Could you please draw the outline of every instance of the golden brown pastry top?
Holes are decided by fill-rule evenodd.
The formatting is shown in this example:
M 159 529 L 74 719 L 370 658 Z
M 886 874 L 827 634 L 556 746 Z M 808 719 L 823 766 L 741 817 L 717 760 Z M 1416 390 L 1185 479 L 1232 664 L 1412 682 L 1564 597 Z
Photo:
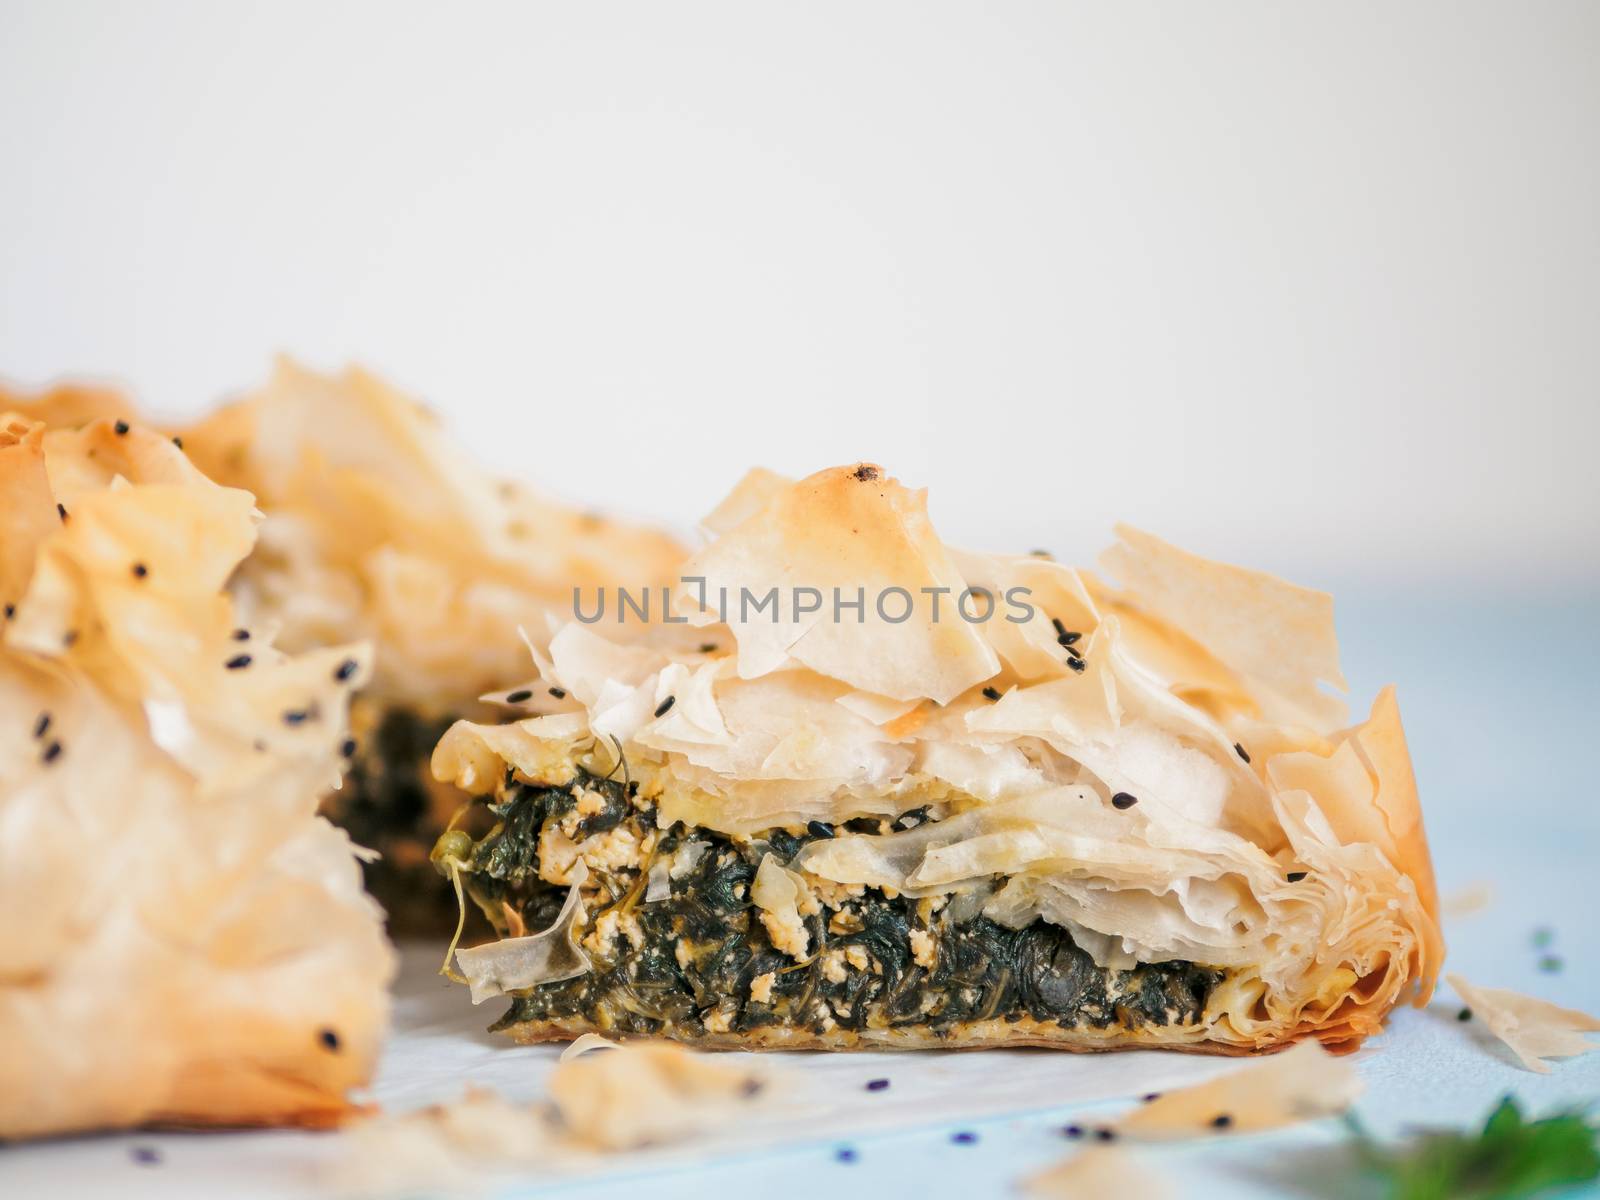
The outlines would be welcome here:
M 494 478 L 461 454 L 428 410 L 360 368 L 323 376 L 281 359 L 266 387 L 182 432 L 183 443 L 195 462 L 217 481 L 250 490 L 267 516 L 258 549 L 239 574 L 239 599 L 251 612 L 280 625 L 280 642 L 291 650 L 368 637 L 378 648 L 372 694 L 428 711 L 447 710 L 504 681 L 526 662 L 516 628 L 541 623 L 545 611 L 571 612 L 573 587 L 665 582 L 685 552 L 671 537 L 547 501 L 524 485 Z

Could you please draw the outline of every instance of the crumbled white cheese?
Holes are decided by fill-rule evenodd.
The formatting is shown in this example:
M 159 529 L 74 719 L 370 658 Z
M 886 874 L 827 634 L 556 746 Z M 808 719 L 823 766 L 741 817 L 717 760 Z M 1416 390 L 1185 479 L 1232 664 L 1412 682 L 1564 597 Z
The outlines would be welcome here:
M 691 838 L 680 845 L 673 854 L 669 873 L 672 880 L 680 879 L 693 871 L 710 847 L 710 843 L 700 839 Z
M 770 1003 L 772 993 L 776 978 L 775 973 L 770 971 L 758 976 L 752 981 L 750 991 L 750 998 L 753 1002 L 765 1004 Z
M 635 951 L 642 949 L 646 939 L 645 933 L 635 912 L 629 912 L 619 919 L 618 923 L 621 932 Z
M 861 897 L 865 894 L 865 886 L 861 884 L 841 884 L 806 872 L 803 876 L 809 888 L 821 904 L 831 909 L 837 909 L 849 900 Z
M 592 870 L 614 873 L 623 868 L 638 867 L 641 863 L 641 848 L 636 830 L 625 824 L 586 840 L 581 847 L 582 856 Z
M 809 933 L 798 917 L 792 913 L 770 912 L 763 910 L 760 915 L 762 921 L 775 948 L 797 960 L 805 957 L 809 948 Z
M 799 875 L 782 867 L 772 855 L 768 854 L 763 859 L 758 869 L 751 893 L 752 900 L 758 907 L 761 919 L 775 948 L 797 960 L 804 958 L 809 950 L 809 933 L 801 916 L 800 905 L 808 900 L 811 911 L 817 911 L 814 902 Z
M 539 869 L 540 878 L 547 882 L 561 886 L 570 886 L 573 878 L 573 867 L 579 860 L 579 847 L 573 840 L 554 825 L 548 823 L 541 832 L 538 845 Z
M 860 915 L 850 910 L 840 909 L 833 913 L 828 923 L 828 929 L 831 934 L 848 935 L 859 931 L 864 927 Z
M 842 952 L 838 950 L 830 950 L 824 956 L 822 962 L 822 975 L 825 980 L 832 983 L 843 983 L 847 978 L 847 973 Z
M 934 969 L 936 962 L 934 938 L 922 929 L 914 929 L 909 932 L 913 960 L 916 964 L 930 970 Z
M 601 914 L 595 921 L 593 930 L 581 940 L 583 947 L 590 952 L 604 958 L 609 958 L 611 945 L 618 932 L 619 917 L 615 910 L 611 909 Z

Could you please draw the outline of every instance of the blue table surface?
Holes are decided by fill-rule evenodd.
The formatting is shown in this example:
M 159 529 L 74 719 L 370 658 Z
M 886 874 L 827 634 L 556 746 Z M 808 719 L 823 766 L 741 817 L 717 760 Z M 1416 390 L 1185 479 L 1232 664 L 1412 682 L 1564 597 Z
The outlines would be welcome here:
M 1518 989 L 1566 1005 L 1600 1013 L 1600 925 L 1595 918 L 1595 888 L 1600 885 L 1600 809 L 1589 754 L 1600 740 L 1600 593 L 1545 596 L 1437 587 L 1338 593 L 1337 615 L 1354 713 L 1385 683 L 1397 684 L 1441 889 L 1446 899 L 1488 883 L 1493 897 L 1482 910 L 1446 921 L 1450 970 L 1481 984 Z M 1062 1125 L 1122 1106 L 1050 1107 L 1043 1096 L 1039 1110 L 1014 1116 L 808 1145 L 669 1172 L 513 1192 L 520 1195 L 596 1198 L 647 1194 L 651 1200 L 713 1196 L 967 1197 L 1010 1194 L 1014 1181 L 1073 1152 Z M 1372 1132 L 1387 1139 L 1424 1126 L 1457 1126 L 1480 1120 L 1508 1092 L 1534 1114 L 1600 1101 L 1600 1053 L 1558 1062 L 1549 1076 L 1524 1071 L 1474 1023 L 1458 1022 L 1459 1001 L 1443 986 L 1428 1009 L 1399 1011 L 1360 1066 L 1367 1088 L 1355 1111 Z M 1181 1197 L 1374 1196 L 1352 1172 L 1348 1137 L 1338 1121 L 1326 1121 L 1278 1133 L 1133 1151 Z M 1539 960 L 1549 953 L 1560 958 L 1559 970 L 1542 969 Z M 1546 949 L 1533 945 L 1541 928 L 1553 935 Z M 976 1142 L 954 1142 L 958 1130 L 977 1134 Z M 836 1156 L 846 1143 L 856 1152 L 848 1163 Z M 1600 1194 L 1600 1187 L 1550 1194 Z

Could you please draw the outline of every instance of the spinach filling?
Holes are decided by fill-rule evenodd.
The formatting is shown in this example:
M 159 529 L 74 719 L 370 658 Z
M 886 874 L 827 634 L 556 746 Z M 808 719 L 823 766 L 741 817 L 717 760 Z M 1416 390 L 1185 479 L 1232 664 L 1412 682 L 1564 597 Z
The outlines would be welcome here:
M 427 852 L 442 831 L 430 808 L 426 779 L 431 752 L 455 717 L 425 718 L 405 708 L 390 708 L 352 758 L 341 788 L 330 796 L 324 808 L 328 818 L 348 832 L 355 844 L 379 850 L 381 858 L 361 863 L 366 887 L 385 909 L 392 934 L 447 933 L 455 923 L 455 904 L 450 881 L 440 878 L 427 859 Z
M 663 832 L 652 857 L 671 856 L 690 838 L 706 848 L 670 885 L 670 897 L 644 901 L 646 861 L 590 875 L 601 891 L 580 937 L 602 928 L 602 943 L 585 942 L 594 969 L 573 979 L 538 986 L 516 997 L 494 1030 L 529 1022 L 580 1023 L 621 1033 L 689 1037 L 786 1027 L 821 1033 L 915 1027 L 947 1037 L 968 1021 L 1032 1019 L 1070 1029 L 1127 1029 L 1196 1023 L 1223 972 L 1180 961 L 1140 965 L 1125 971 L 1102 969 L 1059 927 L 1042 920 L 1011 930 L 960 904 L 936 906 L 869 888 L 805 919 L 811 954 L 800 963 L 774 947 L 749 894 L 760 860 L 769 851 L 786 860 L 813 838 L 834 836 L 832 828 L 816 821 L 802 833 L 780 829 L 749 841 L 676 826 Z M 574 841 L 626 824 L 641 842 L 655 826 L 653 807 L 636 801 L 637 786 L 580 771 L 570 786 L 512 785 L 488 805 L 501 824 L 473 850 L 462 881 L 486 912 L 509 906 L 531 931 L 553 923 L 567 891 L 538 879 L 540 831 L 574 812 L 580 792 L 590 796 Z M 876 833 L 876 818 L 846 824 Z M 916 823 L 922 814 L 912 812 L 894 824 Z M 620 920 L 600 924 L 611 910 Z

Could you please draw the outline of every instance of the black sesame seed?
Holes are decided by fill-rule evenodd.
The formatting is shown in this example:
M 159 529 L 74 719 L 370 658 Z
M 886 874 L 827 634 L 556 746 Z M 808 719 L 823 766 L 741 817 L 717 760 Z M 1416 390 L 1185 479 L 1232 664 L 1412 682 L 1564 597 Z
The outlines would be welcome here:
M 1540 971 L 1547 973 L 1558 973 L 1563 969 L 1564 961 L 1559 955 L 1548 954 L 1541 957 L 1538 964 Z
M 15 605 L 8 603 L 4 607 L 4 615 L 6 620 L 9 620 L 13 618 L 15 614 Z
M 1158 1092 L 1146 1093 L 1141 1099 L 1146 1103 L 1152 1102 L 1160 1097 L 1160 1093 Z
M 1233 1119 L 1231 1115 L 1224 1113 L 1213 1117 L 1210 1123 L 1211 1127 L 1218 1129 L 1225 1129 L 1230 1127 L 1233 1123 Z
M 997 688 L 989 686 L 982 689 L 982 694 L 991 701 L 998 701 L 1003 697 Z
M 171 439 L 172 444 L 179 449 L 183 449 L 183 442 L 181 436 L 173 436 Z
M 149 572 L 145 563 L 133 563 L 132 570 L 133 575 L 137 578 L 143 578 L 147 577 Z
M 1063 1135 L 1068 1138 L 1073 1139 L 1081 1138 L 1083 1134 L 1083 1129 L 1079 1126 L 1075 1124 L 1070 1124 L 1062 1128 Z
M 228 659 L 225 664 L 226 669 L 231 670 L 236 670 L 248 667 L 252 661 L 252 656 L 248 654 L 241 654 Z
M 519 704 L 531 699 L 532 694 L 531 690 L 525 689 L 518 689 L 507 694 L 506 699 L 506 703 Z
M 47 745 L 42 754 L 41 759 L 42 763 L 46 765 L 50 764 L 60 757 L 63 749 L 62 744 L 58 741 L 52 741 Z
M 978 1140 L 978 1136 L 975 1132 L 963 1130 L 952 1134 L 950 1139 L 952 1143 L 963 1145 L 975 1144 Z
M 718 648 L 716 643 L 708 643 L 699 644 L 698 651 L 704 654 L 712 653 Z
M 1241 760 L 1247 764 L 1251 763 L 1251 758 L 1247 751 L 1243 748 L 1242 744 L 1236 742 L 1233 747 Z
M 50 726 L 52 718 L 50 712 L 41 712 L 37 720 L 33 733 L 35 739 L 41 738 L 48 730 Z
M 1125 810 L 1130 808 L 1137 803 L 1137 797 L 1125 792 L 1117 792 L 1111 798 L 1111 802 L 1114 807 L 1120 810 Z
M 128 433 L 130 429 L 129 424 L 123 420 L 117 420 L 114 425 L 115 433 L 120 436 Z
M 857 1151 L 850 1147 L 840 1147 L 835 1152 L 835 1156 L 836 1160 L 842 1163 L 854 1163 L 857 1159 Z
M 877 1078 L 868 1081 L 865 1086 L 866 1090 L 873 1092 L 883 1091 L 889 1088 L 891 1082 L 886 1078 Z
M 812 820 L 807 823 L 807 832 L 813 837 L 820 839 L 829 839 L 835 837 L 835 828 L 832 824 L 819 820 Z
M 1457 1020 L 1461 1022 L 1466 1022 L 1471 1020 L 1473 1015 L 1471 1008 L 1463 1007 L 1457 1012 Z
M 672 708 L 675 703 L 675 696 L 668 695 L 655 709 L 653 714 L 655 718 L 659 718 L 663 716 Z
M 1082 658 L 1075 655 L 1068 655 L 1067 664 L 1075 673 L 1083 673 L 1086 668 L 1086 662 Z
M 1050 618 L 1058 638 L 1065 638 L 1068 632 L 1063 622 L 1058 618 Z
M 357 749 L 357 744 L 355 738 L 347 738 L 341 743 L 340 750 L 341 757 L 348 758 L 353 757 Z
M 67 521 L 69 515 L 63 503 L 58 502 L 57 509 L 60 520 L 63 522 Z
M 356 672 L 359 664 L 353 659 L 347 659 L 340 663 L 333 673 L 334 681 L 342 683 L 348 681 Z
M 148 1146 L 137 1146 L 130 1149 L 129 1154 L 131 1159 L 138 1164 L 148 1166 L 161 1164 L 162 1156 L 158 1149 Z
M 566 690 L 559 687 L 550 687 L 547 693 L 557 700 L 565 699 L 568 694 Z
M 1096 1130 L 1094 1136 L 1099 1140 L 1103 1142 L 1109 1142 L 1115 1140 L 1116 1136 L 1116 1132 L 1112 1129 L 1107 1127 L 1103 1127 Z
M 233 640 L 241 642 L 250 640 L 251 635 L 249 630 L 244 628 L 239 628 L 232 631 L 231 636 Z
M 324 1028 L 319 1031 L 318 1038 L 322 1046 L 331 1052 L 336 1052 L 340 1049 L 341 1043 L 339 1036 L 333 1028 Z
M 1308 871 L 1296 871 L 1288 872 L 1285 877 L 1287 882 L 1292 883 L 1296 883 L 1303 880 L 1308 876 Z
M 283 712 L 282 717 L 284 723 L 293 726 L 301 724 L 308 720 L 310 716 L 310 711 L 302 709 L 291 709 Z

